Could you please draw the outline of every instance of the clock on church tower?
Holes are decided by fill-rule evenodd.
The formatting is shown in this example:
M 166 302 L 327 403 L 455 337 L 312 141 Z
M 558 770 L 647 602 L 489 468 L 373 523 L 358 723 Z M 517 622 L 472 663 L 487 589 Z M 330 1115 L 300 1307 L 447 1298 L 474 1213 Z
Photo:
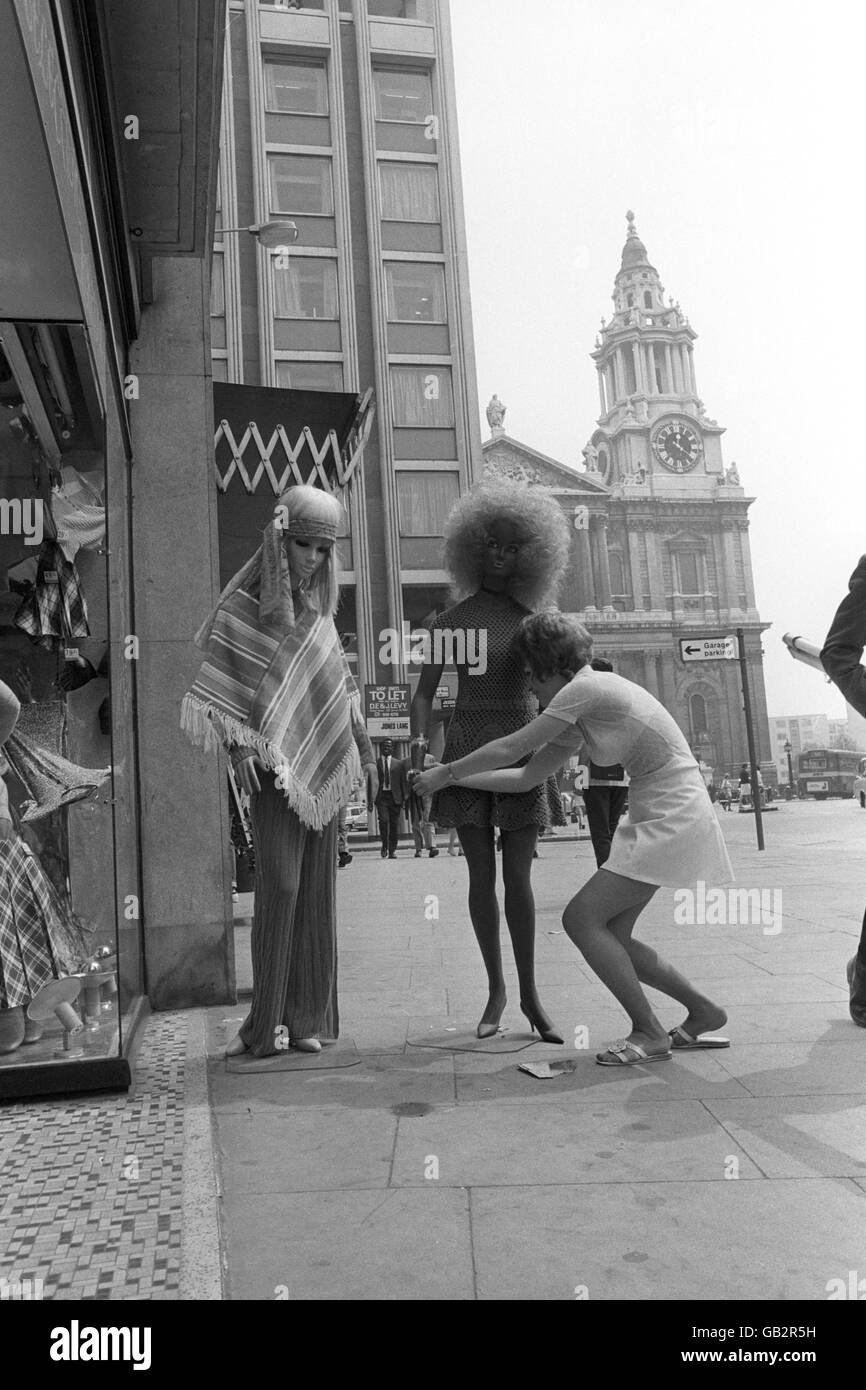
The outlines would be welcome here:
M 696 389 L 693 344 L 697 336 L 677 303 L 665 299 L 664 288 L 634 225 L 634 214 L 629 211 L 627 237 L 613 295 L 615 312 L 609 323 L 603 322 L 593 355 L 597 368 L 602 413 L 588 449 L 607 486 L 632 483 L 643 485 L 651 475 L 655 489 L 688 476 L 696 495 L 713 490 L 723 471 L 720 437 L 724 430 L 707 416 Z

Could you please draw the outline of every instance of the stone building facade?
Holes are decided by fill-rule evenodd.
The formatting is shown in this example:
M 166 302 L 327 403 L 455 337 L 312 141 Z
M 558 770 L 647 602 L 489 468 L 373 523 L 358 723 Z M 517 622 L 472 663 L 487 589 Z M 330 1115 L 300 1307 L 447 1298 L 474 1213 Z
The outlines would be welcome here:
M 755 498 L 745 495 L 736 463 L 724 466 L 721 439 L 725 429 L 709 416 L 697 393 L 693 346 L 697 336 L 677 303 L 668 299 L 629 213 L 627 237 L 614 285 L 614 317 L 602 323 L 592 355 L 598 371 L 600 414 L 577 469 L 549 459 L 506 434 L 500 420 L 483 446 L 486 471 L 553 487 L 573 522 L 573 555 L 561 606 L 579 617 L 594 634 L 596 654 L 607 656 L 620 674 L 644 686 L 673 713 L 695 753 L 719 774 L 736 771 L 748 755 L 738 661 L 686 662 L 681 655 L 680 639 L 723 637 L 743 628 L 759 761 L 772 760 L 763 673 L 761 635 L 766 628 L 757 610 L 750 555 L 748 509 Z

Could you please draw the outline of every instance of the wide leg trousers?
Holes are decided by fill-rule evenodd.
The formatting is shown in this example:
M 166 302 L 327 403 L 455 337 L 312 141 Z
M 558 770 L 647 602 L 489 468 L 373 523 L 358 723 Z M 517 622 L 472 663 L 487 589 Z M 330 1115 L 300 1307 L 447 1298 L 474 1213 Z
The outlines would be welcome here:
M 251 941 L 254 990 L 251 1010 L 239 1033 L 253 1055 L 264 1056 L 283 1051 L 289 1038 L 335 1039 L 338 1035 L 336 915 L 336 874 L 338 815 L 320 832 L 307 827 L 291 809 L 272 775 L 260 773 L 262 789 L 251 796 L 251 823 L 256 859 L 255 902 Z

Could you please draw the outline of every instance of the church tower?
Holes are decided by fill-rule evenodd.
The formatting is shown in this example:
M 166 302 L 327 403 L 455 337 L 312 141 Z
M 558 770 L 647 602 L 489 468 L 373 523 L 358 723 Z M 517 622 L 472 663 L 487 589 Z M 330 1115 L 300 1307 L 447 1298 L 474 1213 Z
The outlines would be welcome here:
M 708 416 L 697 391 L 694 354 L 695 333 L 678 303 L 668 297 L 629 211 L 625 244 L 614 284 L 612 319 L 602 323 L 592 356 L 597 368 L 601 414 L 583 454 L 585 474 L 604 484 L 609 497 L 595 507 L 595 549 L 605 548 L 603 600 L 589 591 L 581 604 L 581 617 L 594 633 L 596 654 L 609 656 L 620 673 L 647 687 L 675 715 L 692 747 L 719 775 L 736 770 L 747 754 L 737 662 L 685 663 L 680 652 L 682 638 L 725 636 L 742 626 L 751 680 L 759 759 L 771 760 L 762 665 L 761 632 L 766 628 L 757 611 L 750 556 L 747 512 L 754 498 L 745 496 L 736 464 L 723 465 L 722 426 Z

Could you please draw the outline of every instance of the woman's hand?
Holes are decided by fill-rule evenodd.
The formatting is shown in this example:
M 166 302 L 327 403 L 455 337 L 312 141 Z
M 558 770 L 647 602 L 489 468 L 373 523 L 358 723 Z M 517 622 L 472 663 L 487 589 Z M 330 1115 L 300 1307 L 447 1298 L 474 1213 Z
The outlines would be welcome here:
M 261 791 L 261 787 L 256 770 L 256 766 L 264 768 L 265 764 L 257 754 L 254 753 L 244 759 L 235 766 L 235 777 L 239 787 L 248 794 Z
M 412 790 L 420 796 L 430 796 L 436 792 L 452 780 L 450 774 L 450 764 L 440 764 L 424 772 L 416 774 L 412 779 L 411 784 Z

